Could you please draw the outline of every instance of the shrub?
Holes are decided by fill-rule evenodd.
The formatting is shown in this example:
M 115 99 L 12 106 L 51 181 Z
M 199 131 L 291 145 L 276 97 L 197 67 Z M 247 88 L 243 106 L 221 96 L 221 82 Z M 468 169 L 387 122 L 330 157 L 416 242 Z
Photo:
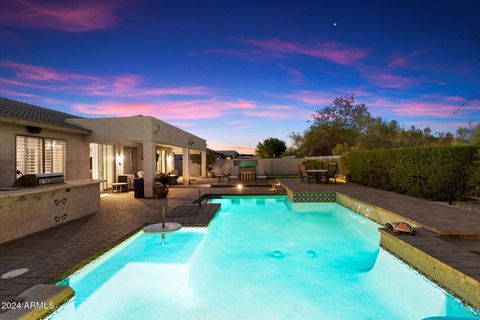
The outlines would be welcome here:
M 459 196 L 465 189 L 467 177 L 466 176 L 479 148 L 474 146 L 442 146 L 438 147 L 422 147 L 367 151 L 361 152 L 351 152 L 346 155 L 346 161 L 351 181 L 367 186 L 434 200 L 447 200 L 452 194 Z
M 476 156 L 474 160 L 470 166 L 467 172 L 467 191 L 472 195 L 478 197 L 480 197 L 480 149 L 476 152 Z

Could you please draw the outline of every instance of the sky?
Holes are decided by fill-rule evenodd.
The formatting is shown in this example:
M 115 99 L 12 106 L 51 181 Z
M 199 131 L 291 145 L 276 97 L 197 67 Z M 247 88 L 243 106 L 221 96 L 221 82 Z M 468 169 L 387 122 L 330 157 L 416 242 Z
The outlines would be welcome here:
M 234 149 L 242 153 L 252 153 L 258 142 L 271 136 L 287 140 L 290 131 L 304 132 L 313 113 L 329 103 L 337 96 L 354 95 L 357 102 L 367 104 L 372 115 L 402 122 L 403 126 L 429 127 L 435 132 L 455 131 L 457 127 L 480 122 L 480 103 L 470 103 L 455 112 L 465 99 L 480 92 L 480 42 L 475 42 L 475 35 L 480 35 L 480 1 L 267 1 L 180 1 L 105 0 L 61 1 L 10 0 L 0 3 L 0 95 L 6 97 L 86 117 L 151 115 L 206 139 L 209 147 L 218 150 Z

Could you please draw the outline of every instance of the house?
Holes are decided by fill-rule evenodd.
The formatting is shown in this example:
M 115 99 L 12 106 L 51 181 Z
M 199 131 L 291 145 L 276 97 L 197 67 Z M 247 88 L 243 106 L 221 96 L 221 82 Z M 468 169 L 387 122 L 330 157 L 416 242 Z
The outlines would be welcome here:
M 189 184 L 191 162 L 190 155 L 197 154 L 201 160 L 199 174 L 206 177 L 206 141 L 201 138 L 153 117 L 143 116 L 100 118 L 85 118 L 5 98 L 0 98 L 0 187 L 11 186 L 17 177 L 16 170 L 24 173 L 41 173 L 64 172 L 66 180 L 75 180 L 98 179 L 102 180 L 101 189 L 108 189 L 117 179 L 118 175 L 124 174 L 137 175 L 143 171 L 145 196 L 152 197 L 154 180 L 157 173 L 168 173 L 174 169 L 174 159 L 176 154 L 182 154 L 183 182 Z

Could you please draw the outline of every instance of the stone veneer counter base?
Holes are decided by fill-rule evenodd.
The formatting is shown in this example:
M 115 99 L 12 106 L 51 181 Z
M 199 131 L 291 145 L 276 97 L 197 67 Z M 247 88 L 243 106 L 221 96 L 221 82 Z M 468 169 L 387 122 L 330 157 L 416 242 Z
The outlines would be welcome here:
M 100 181 L 96 180 L 68 181 L 65 183 L 56 184 L 6 191 L 0 191 L 0 244 L 9 241 L 88 215 L 94 214 L 100 210 L 100 190 L 99 185 Z

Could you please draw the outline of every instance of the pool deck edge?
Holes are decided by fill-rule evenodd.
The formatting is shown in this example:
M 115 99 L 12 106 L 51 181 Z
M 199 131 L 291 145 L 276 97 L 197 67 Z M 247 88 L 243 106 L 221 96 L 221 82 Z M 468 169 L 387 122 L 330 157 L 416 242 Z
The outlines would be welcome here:
M 448 291 L 462 300 L 466 304 L 480 310 L 480 282 L 450 265 L 437 259 L 420 248 L 408 242 L 407 237 L 412 237 L 409 235 L 395 235 L 392 231 L 380 228 L 381 237 L 380 242 L 381 247 L 400 259 L 430 279 L 439 284 Z

